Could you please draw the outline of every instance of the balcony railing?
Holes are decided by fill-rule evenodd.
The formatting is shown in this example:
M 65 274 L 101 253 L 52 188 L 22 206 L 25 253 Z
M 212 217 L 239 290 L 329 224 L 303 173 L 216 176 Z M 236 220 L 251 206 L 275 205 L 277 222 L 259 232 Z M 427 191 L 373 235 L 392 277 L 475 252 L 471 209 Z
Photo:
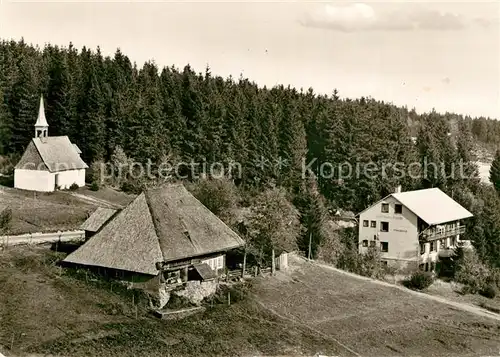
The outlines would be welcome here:
M 442 239 L 445 238 L 465 233 L 465 226 L 460 226 L 450 229 L 437 230 L 433 231 L 425 232 L 421 235 L 421 239 L 425 241 Z

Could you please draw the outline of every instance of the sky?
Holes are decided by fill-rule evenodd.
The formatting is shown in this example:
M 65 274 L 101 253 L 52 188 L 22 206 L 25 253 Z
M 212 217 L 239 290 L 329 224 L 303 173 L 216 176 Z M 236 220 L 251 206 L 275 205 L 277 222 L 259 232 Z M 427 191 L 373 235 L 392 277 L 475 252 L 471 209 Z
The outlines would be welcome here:
M 242 75 L 261 85 L 283 84 L 305 89 L 312 87 L 316 93 L 329 94 L 336 88 L 341 97 L 370 97 L 415 109 L 419 112 L 435 109 L 441 112 L 449 111 L 467 115 L 500 118 L 500 2 L 475 2 L 367 1 L 363 2 L 263 1 L 248 2 L 228 1 L 223 2 L 199 1 L 126 1 L 40 1 L 0 0 L 0 38 L 17 40 L 24 36 L 25 41 L 42 46 L 46 43 L 67 46 L 71 40 L 76 47 L 100 47 L 103 54 L 112 55 L 118 47 L 139 65 L 148 60 L 154 60 L 159 66 L 172 65 L 182 68 L 188 63 L 198 71 L 204 71 L 208 64 L 213 74 L 238 78 Z

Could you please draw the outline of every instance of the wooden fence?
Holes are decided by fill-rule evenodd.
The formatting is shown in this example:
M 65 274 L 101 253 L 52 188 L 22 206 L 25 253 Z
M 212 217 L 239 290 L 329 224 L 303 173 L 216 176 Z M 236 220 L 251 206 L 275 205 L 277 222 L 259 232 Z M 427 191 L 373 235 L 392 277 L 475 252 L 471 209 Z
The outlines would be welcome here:
M 60 242 L 83 241 L 85 240 L 85 232 L 81 230 L 76 230 L 74 231 L 55 232 L 47 233 L 30 233 L 21 235 L 11 236 L 0 236 L 0 247 L 4 248 L 10 246 L 23 245 L 40 244 Z

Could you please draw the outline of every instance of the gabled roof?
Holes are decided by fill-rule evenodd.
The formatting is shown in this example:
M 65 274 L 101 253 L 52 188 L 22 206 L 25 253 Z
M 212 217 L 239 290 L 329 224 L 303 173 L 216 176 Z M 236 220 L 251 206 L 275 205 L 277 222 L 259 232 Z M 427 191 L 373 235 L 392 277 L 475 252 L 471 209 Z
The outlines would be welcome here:
M 82 152 L 80 149 L 76 144 L 72 144 L 78 154 L 81 154 Z
M 106 208 L 98 207 L 84 223 L 80 227 L 81 230 L 92 232 L 97 232 L 117 211 L 117 210 Z
M 18 163 L 16 164 L 15 169 L 37 170 L 44 171 L 48 171 L 48 167 L 44 162 L 42 158 L 33 141 L 30 141 L 23 155 Z
M 118 214 L 96 234 L 80 247 L 65 258 L 64 262 L 83 265 L 105 267 L 114 269 L 153 275 L 157 275 L 156 262 L 162 261 L 163 257 L 146 201 L 145 195 L 141 194 L 128 206 Z
M 38 153 L 46 168 L 51 172 L 57 172 L 75 169 L 84 169 L 88 168 L 87 164 L 81 159 L 75 148 L 67 136 L 59 136 L 53 137 L 34 138 L 28 146 L 27 151 L 33 152 L 32 147 L 29 146 L 33 143 Z M 24 165 L 26 160 L 22 159 L 16 166 L 17 169 L 23 168 L 22 162 Z
M 380 202 L 392 197 L 398 201 L 425 222 L 430 225 L 435 225 L 473 217 L 472 213 L 467 210 L 438 188 L 425 189 L 394 193 L 390 194 L 364 210 L 358 214 L 359 215 Z
M 182 184 L 173 184 L 159 188 L 146 191 L 139 195 L 132 203 L 119 213 L 95 235 L 77 250 L 69 255 L 64 261 L 70 263 L 94 266 L 99 266 L 153 275 L 157 275 L 156 262 L 171 262 L 228 250 L 239 247 L 244 245 L 244 241 L 233 231 L 186 190 Z
M 393 193 L 392 196 L 402 204 L 409 209 L 429 225 L 433 225 L 469 218 L 473 216 L 471 213 L 438 188 L 431 188 L 429 189 L 425 189 L 405 192 Z

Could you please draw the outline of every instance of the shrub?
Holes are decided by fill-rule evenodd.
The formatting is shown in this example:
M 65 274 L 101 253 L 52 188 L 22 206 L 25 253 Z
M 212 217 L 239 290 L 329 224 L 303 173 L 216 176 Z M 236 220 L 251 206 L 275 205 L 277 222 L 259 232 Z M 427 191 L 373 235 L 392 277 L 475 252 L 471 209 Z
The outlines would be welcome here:
M 434 281 L 434 277 L 431 272 L 427 272 L 417 271 L 411 275 L 409 279 L 405 282 L 405 286 L 411 289 L 416 290 L 423 290 L 429 287 Z
M 471 250 L 467 250 L 461 258 L 456 263 L 455 281 L 464 285 L 463 293 L 469 293 L 474 294 L 481 291 L 488 285 L 491 274 L 487 266 L 482 263 L 475 252 Z
M 0 233 L 4 233 L 8 232 L 11 226 L 12 216 L 12 211 L 9 207 L 0 212 Z
M 128 180 L 124 182 L 123 182 L 120 188 L 123 192 L 133 194 L 140 194 L 143 190 L 144 186 L 141 182 L 132 180 Z
M 68 188 L 72 191 L 74 191 L 78 190 L 79 187 L 78 184 L 74 183 Z
M 491 299 L 495 298 L 497 291 L 495 286 L 491 284 L 489 284 L 481 290 L 480 290 L 479 294 L 483 296 Z
M 99 188 L 99 184 L 95 181 L 93 182 L 92 183 L 90 187 L 90 190 L 94 191 L 98 191 L 100 187 Z
M 187 308 L 195 306 L 195 305 L 190 302 L 189 299 L 183 296 L 176 295 L 175 293 L 172 293 L 165 307 L 169 309 L 178 309 Z

